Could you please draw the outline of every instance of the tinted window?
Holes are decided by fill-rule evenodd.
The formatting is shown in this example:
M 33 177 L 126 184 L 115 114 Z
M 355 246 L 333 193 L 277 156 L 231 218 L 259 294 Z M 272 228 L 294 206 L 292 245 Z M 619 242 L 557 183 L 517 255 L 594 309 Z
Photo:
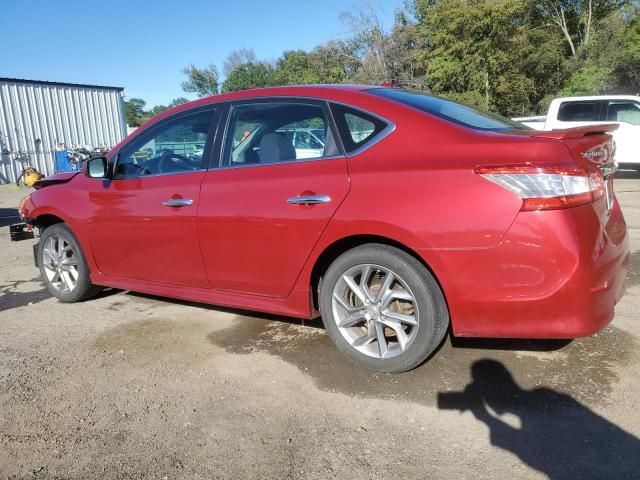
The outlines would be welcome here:
M 596 111 L 596 102 L 565 102 L 560 105 L 558 115 L 558 121 L 576 122 L 597 121 L 598 117 Z
M 607 116 L 607 120 L 619 122 L 626 122 L 635 125 L 640 125 L 640 104 L 630 101 L 610 101 L 608 107 Z
M 142 134 L 141 138 L 135 140 L 121 150 L 118 156 L 115 175 L 116 179 L 132 178 L 151 175 L 176 173 L 200 170 L 202 163 L 202 159 L 211 121 L 213 116 L 213 110 L 185 115 L 165 123 L 148 134 Z
M 388 126 L 387 123 L 378 118 L 361 111 L 342 105 L 332 103 L 331 107 L 345 150 L 349 153 L 367 144 Z
M 498 115 L 460 104 L 452 101 L 418 92 L 393 88 L 374 88 L 366 91 L 369 93 L 386 98 L 467 127 L 483 130 L 529 130 L 529 128 L 519 123 Z
M 307 159 L 315 159 L 337 154 L 337 148 L 329 127 L 324 108 L 314 104 L 277 102 L 279 103 L 254 103 L 234 106 L 231 112 L 225 152 L 225 165 L 267 164 Z

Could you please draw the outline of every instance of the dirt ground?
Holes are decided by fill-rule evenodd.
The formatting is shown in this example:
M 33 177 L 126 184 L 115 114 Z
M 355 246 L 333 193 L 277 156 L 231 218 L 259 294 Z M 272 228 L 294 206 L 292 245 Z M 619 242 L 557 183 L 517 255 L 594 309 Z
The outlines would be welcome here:
M 618 179 L 616 189 L 628 222 L 634 253 L 626 294 L 611 325 L 594 337 L 568 342 L 546 342 L 448 339 L 434 358 L 412 372 L 399 375 L 376 374 L 353 365 L 333 347 L 320 324 L 168 300 L 120 291 L 105 291 L 98 299 L 67 306 L 50 297 L 40 282 L 32 260 L 30 241 L 11 243 L 5 227 L 0 239 L 0 478 L 196 479 L 264 478 L 357 479 L 540 479 L 640 478 L 640 177 Z M 12 186 L 0 186 L 0 225 L 8 225 L 20 198 L 28 192 Z

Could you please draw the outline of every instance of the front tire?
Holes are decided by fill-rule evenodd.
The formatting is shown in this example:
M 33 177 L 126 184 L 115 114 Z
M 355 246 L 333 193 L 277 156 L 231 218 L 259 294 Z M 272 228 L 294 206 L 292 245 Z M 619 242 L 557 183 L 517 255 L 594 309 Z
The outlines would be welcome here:
M 38 264 L 42 278 L 48 291 L 62 302 L 69 303 L 82 301 L 94 297 L 102 288 L 94 285 L 90 282 L 90 272 L 83 252 L 75 236 L 67 225 L 60 223 L 46 228 L 40 238 L 37 251 L 38 259 Z
M 442 342 L 448 328 L 449 318 L 445 299 L 435 278 L 417 259 L 400 249 L 383 244 L 366 244 L 345 252 L 331 264 L 322 280 L 320 295 L 320 309 L 326 330 L 337 348 L 354 361 L 372 370 L 391 373 L 398 373 L 412 369 L 424 362 Z

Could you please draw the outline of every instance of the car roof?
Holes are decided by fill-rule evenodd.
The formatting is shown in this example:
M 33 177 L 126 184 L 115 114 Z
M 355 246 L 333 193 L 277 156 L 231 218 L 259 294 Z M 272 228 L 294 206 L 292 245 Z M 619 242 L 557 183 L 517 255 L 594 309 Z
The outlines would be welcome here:
M 577 101 L 595 101 L 618 100 L 640 100 L 640 97 L 632 95 L 600 95 L 596 96 L 585 96 L 563 97 L 557 98 L 552 101 L 554 102 Z
M 337 84 L 318 84 L 316 85 L 296 85 L 258 88 L 224 93 L 201 98 L 181 105 L 170 110 L 175 111 L 218 102 L 230 100 L 265 97 L 272 96 L 280 96 L 285 97 L 289 96 L 300 97 L 308 96 L 321 98 L 332 93 L 343 92 L 361 92 L 372 89 L 385 87 L 377 85 Z
M 119 146 L 127 141 L 132 135 L 136 135 L 150 127 L 160 120 L 179 112 L 215 104 L 226 101 L 248 99 L 257 99 L 265 97 L 291 97 L 324 99 L 338 101 L 348 95 L 368 95 L 363 92 L 371 89 L 390 88 L 385 86 L 377 85 L 349 84 L 318 84 L 314 85 L 299 85 L 283 86 L 259 88 L 223 93 L 197 99 L 168 109 L 150 119 L 116 145 L 112 150 L 116 150 Z

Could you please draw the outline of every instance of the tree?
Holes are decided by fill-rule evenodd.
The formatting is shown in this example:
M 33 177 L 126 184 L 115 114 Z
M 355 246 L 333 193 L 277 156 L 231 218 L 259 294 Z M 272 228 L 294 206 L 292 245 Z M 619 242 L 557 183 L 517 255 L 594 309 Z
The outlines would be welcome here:
M 171 101 L 168 106 L 162 105 L 157 105 L 149 110 L 145 110 L 146 103 L 147 102 L 141 99 L 135 98 L 125 102 L 125 113 L 126 123 L 130 126 L 140 126 L 148 120 L 170 108 L 186 103 L 190 100 L 181 96 Z
M 635 2 L 627 11 L 620 12 L 619 16 L 627 19 L 627 24 L 622 35 L 619 63 L 616 66 L 616 73 L 619 79 L 619 83 L 627 87 L 629 93 L 636 93 L 640 92 L 640 3 Z
M 312 84 L 321 83 L 321 79 L 308 53 L 302 50 L 295 51 L 286 51 L 281 58 L 277 61 L 273 76 L 274 85 L 291 85 Z
M 186 92 L 191 93 L 195 93 L 200 97 L 204 97 L 219 94 L 219 75 L 216 66 L 211 64 L 207 67 L 200 69 L 196 67 L 193 64 L 183 70 L 183 73 L 187 76 L 187 80 L 182 83 L 182 89 Z
M 274 65 L 257 60 L 253 50 L 244 48 L 232 51 L 222 64 L 226 80 L 221 83 L 214 65 L 201 70 L 193 66 L 184 70 L 188 77 L 184 90 L 203 95 L 265 86 L 320 83 L 378 83 L 390 81 L 399 86 L 425 91 L 511 116 L 532 114 L 545 111 L 552 98 L 561 94 L 636 93 L 640 90 L 640 0 L 405 0 L 404 8 L 397 9 L 393 26 L 387 29 L 380 20 L 379 11 L 370 0 L 361 0 L 359 6 L 340 16 L 352 33 L 345 39 L 331 40 L 309 51 L 299 50 L 285 51 Z
M 242 49 L 235 50 L 231 52 L 223 63 L 223 74 L 228 77 L 235 68 L 241 65 L 249 63 L 256 63 L 257 59 L 255 53 L 253 49 L 249 49 L 241 48 Z
M 309 61 L 313 68 L 319 76 L 319 83 L 341 83 L 352 77 L 357 70 L 360 62 L 358 58 L 354 55 L 352 46 L 346 41 L 331 40 L 324 45 L 317 46 L 309 54 Z
M 134 127 L 139 126 L 146 121 L 145 116 L 145 109 L 146 103 L 144 100 L 137 98 L 133 98 L 129 100 L 124 102 L 125 117 L 127 125 Z
M 169 107 L 170 108 L 181 105 L 190 101 L 187 98 L 183 97 L 178 97 L 176 98 L 170 102 Z
M 378 84 L 392 80 L 392 62 L 390 54 L 391 40 L 390 36 L 386 34 L 376 8 L 367 0 L 363 0 L 361 4 L 350 11 L 340 13 L 342 21 L 351 28 L 353 36 L 350 43 L 352 55 L 358 62 L 358 68 L 353 76 L 354 80 L 364 83 Z
M 455 0 L 433 2 L 428 0 L 417 2 L 417 29 L 424 46 L 418 54 L 418 64 L 426 73 L 426 86 L 434 93 L 490 110 L 494 110 L 509 115 L 520 115 L 528 113 L 536 102 L 535 80 L 527 71 L 527 56 L 531 51 L 529 32 L 532 28 L 529 17 L 531 3 L 527 0 L 501 1 L 479 0 L 475 1 Z M 538 44 L 536 48 L 546 48 Z
M 222 92 L 226 92 L 271 86 L 274 86 L 274 69 L 270 65 L 262 62 L 250 63 L 239 65 L 233 69 L 222 84 Z
M 547 18 L 561 30 L 571 51 L 572 56 L 576 56 L 582 47 L 589 43 L 593 29 L 594 23 L 604 18 L 627 3 L 627 0 L 546 0 L 539 3 L 542 15 Z
M 145 117 L 151 118 L 169 109 L 174 107 L 188 102 L 189 100 L 184 97 L 178 97 L 170 102 L 168 106 L 162 105 L 158 105 L 154 107 L 149 111 L 145 113 Z
M 572 96 L 589 95 L 606 94 L 612 86 L 612 81 L 611 76 L 613 72 L 610 68 L 601 67 L 591 64 L 587 64 L 575 72 L 569 79 L 563 88 L 559 93 L 560 96 Z

